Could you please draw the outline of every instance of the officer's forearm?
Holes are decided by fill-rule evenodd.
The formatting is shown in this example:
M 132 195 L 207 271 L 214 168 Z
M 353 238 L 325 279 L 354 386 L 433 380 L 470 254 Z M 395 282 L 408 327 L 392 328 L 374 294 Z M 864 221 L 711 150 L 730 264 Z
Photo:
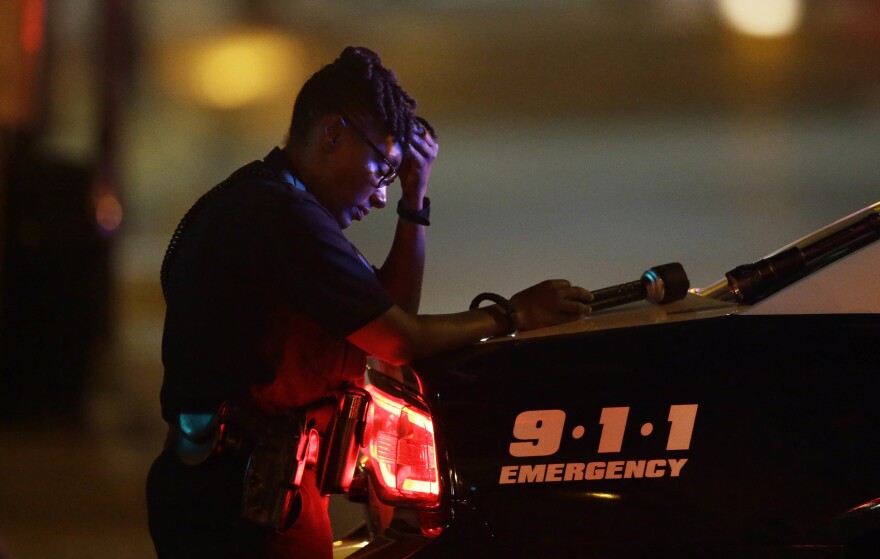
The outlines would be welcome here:
M 347 337 L 350 342 L 382 360 L 399 365 L 446 352 L 475 343 L 484 338 L 509 332 L 512 328 L 509 317 L 502 311 L 494 306 L 459 313 L 440 315 L 413 315 L 394 305 L 386 313 Z
M 425 263 L 426 227 L 403 219 L 399 219 L 393 243 L 387 258 L 378 273 L 379 279 L 391 295 L 395 303 L 404 310 L 415 315 L 419 310 Z

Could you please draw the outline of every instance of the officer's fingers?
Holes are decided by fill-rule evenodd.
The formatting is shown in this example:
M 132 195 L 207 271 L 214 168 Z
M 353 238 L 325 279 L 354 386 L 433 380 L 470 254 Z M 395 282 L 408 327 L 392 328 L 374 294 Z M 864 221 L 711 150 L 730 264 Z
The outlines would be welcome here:
M 415 166 L 419 168 L 430 165 L 436 158 L 437 153 L 436 150 L 432 150 L 420 145 L 410 143 L 411 148 L 409 153 L 408 160 Z
M 564 290 L 570 287 L 571 283 L 567 280 L 561 279 L 554 279 L 550 280 L 546 280 L 539 285 L 543 286 L 547 286 L 548 288 L 560 291 Z M 561 292 L 560 295 L 565 296 Z
M 435 140 L 429 135 L 413 135 L 409 143 L 413 152 L 417 152 L 428 158 L 435 159 L 439 147 Z
M 586 289 L 578 286 L 571 286 L 565 290 L 564 298 L 570 299 L 587 303 L 592 301 L 593 297 L 592 293 Z
M 565 313 L 576 315 L 583 315 L 588 314 L 591 310 L 590 306 L 579 301 L 568 299 L 561 301 L 558 307 L 558 310 Z

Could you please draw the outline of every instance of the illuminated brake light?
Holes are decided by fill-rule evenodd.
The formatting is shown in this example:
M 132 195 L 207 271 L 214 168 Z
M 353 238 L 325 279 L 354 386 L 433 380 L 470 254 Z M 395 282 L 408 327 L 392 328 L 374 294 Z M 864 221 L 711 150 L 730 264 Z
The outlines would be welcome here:
M 404 503 L 433 504 L 438 501 L 439 485 L 433 423 L 430 415 L 409 405 L 405 401 L 391 396 L 372 386 L 367 386 L 372 398 L 364 439 L 365 445 L 364 450 L 372 464 L 372 469 L 378 482 L 379 497 L 386 501 Z

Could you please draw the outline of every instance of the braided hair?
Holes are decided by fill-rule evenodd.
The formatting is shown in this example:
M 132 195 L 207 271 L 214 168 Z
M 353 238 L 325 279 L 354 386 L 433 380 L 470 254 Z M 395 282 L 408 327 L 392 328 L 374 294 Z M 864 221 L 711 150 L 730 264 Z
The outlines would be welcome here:
M 394 72 L 384 67 L 378 54 L 367 48 L 350 46 L 345 48 L 339 57 L 332 63 L 324 66 L 305 83 L 295 101 L 288 138 L 291 143 L 304 136 L 315 119 L 336 111 L 356 112 L 365 111 L 384 124 L 385 132 L 390 135 L 406 150 L 414 128 L 423 127 L 434 135 L 434 130 L 426 120 L 415 115 L 416 101 L 398 84 Z

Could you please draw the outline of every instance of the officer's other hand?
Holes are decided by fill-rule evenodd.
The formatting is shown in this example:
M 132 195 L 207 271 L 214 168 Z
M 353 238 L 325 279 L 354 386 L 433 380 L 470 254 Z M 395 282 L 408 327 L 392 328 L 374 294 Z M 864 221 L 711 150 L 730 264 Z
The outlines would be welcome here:
M 400 171 L 401 186 L 404 197 L 412 197 L 421 203 L 421 198 L 425 195 L 432 166 L 438 154 L 439 146 L 432 134 L 424 127 L 417 122 L 409 141 L 410 150 L 408 156 L 402 165 Z
M 575 320 L 583 317 L 591 311 L 589 304 L 594 297 L 587 289 L 572 285 L 566 280 L 547 280 L 515 294 L 510 300 L 516 311 L 519 330 L 526 330 L 544 327 Z

